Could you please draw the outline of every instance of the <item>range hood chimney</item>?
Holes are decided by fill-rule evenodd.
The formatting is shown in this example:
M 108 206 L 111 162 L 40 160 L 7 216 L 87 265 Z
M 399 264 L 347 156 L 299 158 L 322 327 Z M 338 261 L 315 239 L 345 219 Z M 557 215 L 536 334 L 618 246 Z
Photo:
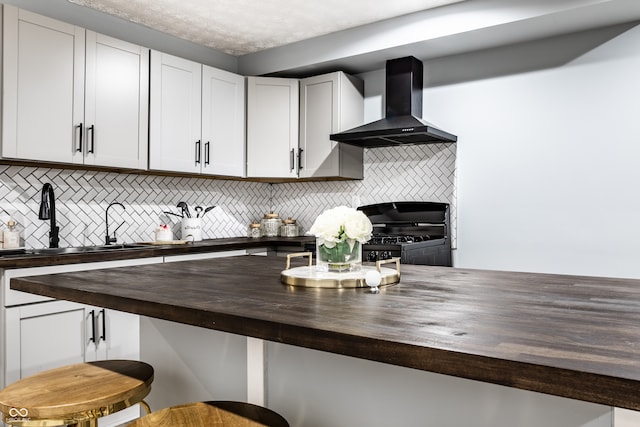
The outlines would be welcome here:
M 423 89 L 423 63 L 415 58 L 411 56 L 386 61 L 386 115 L 383 119 L 339 133 L 329 135 L 332 140 L 368 148 L 403 145 L 456 142 L 458 137 L 435 127 L 422 119 Z

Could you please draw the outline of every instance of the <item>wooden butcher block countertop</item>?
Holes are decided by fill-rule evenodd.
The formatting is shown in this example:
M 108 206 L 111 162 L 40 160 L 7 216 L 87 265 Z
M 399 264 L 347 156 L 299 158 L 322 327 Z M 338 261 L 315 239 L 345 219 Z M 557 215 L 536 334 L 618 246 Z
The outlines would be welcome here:
M 98 270 L 11 279 L 11 288 L 24 291 L 252 337 L 433 372 L 608 405 L 640 410 L 640 280 L 521 273 L 403 265 L 400 284 L 382 288 L 379 294 L 370 293 L 368 289 L 332 289 L 300 288 L 283 285 L 279 279 L 285 260 L 275 257 L 239 256 L 228 258 Z

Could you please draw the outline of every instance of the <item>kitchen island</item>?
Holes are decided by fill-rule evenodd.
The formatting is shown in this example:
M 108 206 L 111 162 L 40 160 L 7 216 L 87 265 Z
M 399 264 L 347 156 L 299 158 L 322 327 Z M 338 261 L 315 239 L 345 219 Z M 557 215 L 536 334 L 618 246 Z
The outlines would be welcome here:
M 285 286 L 279 281 L 285 260 L 273 257 L 241 256 L 237 257 L 18 278 L 11 279 L 11 289 L 108 308 L 263 340 L 410 368 L 611 406 L 640 410 L 640 281 L 636 280 L 474 270 L 439 267 L 403 265 L 400 284 L 382 288 L 379 294 L 370 293 L 367 289 L 316 289 Z

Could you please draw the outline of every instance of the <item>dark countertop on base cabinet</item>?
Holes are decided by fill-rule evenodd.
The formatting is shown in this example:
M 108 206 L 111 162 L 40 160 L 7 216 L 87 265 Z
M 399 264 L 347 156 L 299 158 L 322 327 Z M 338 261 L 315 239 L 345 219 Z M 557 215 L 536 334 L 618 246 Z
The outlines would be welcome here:
M 53 248 L 50 253 L 46 248 L 39 253 L 30 253 L 28 248 L 24 254 L 18 249 L 17 254 L 7 255 L 0 255 L 0 268 L 4 269 L 13 268 L 25 268 L 46 266 L 120 260 L 179 255 L 195 254 L 226 251 L 260 249 L 264 248 L 274 250 L 281 248 L 302 250 L 306 243 L 315 241 L 315 237 L 307 236 L 298 237 L 271 237 L 253 238 L 239 237 L 210 239 L 182 244 L 156 244 L 151 242 L 141 243 L 128 243 L 126 248 L 119 244 L 112 245 L 114 249 L 107 249 L 111 246 L 102 246 L 103 250 L 89 251 L 74 251 L 59 253 Z
M 280 271 L 285 267 L 283 258 L 253 256 L 235 257 L 18 278 L 11 279 L 11 288 L 19 290 L 262 339 L 428 371 L 640 411 L 640 280 L 474 270 L 440 267 L 402 265 L 401 282 L 373 294 L 366 289 L 331 289 L 297 288 L 280 284 Z

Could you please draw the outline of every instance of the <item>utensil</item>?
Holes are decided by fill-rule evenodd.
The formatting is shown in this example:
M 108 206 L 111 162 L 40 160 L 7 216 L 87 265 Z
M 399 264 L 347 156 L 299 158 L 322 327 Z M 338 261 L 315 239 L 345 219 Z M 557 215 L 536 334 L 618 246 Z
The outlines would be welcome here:
M 164 214 L 171 215 L 181 218 L 184 218 L 184 215 L 182 215 L 166 211 L 163 211 Z
M 208 212 L 217 206 L 210 206 L 206 208 L 203 212 L 201 216 L 203 216 Z
M 182 211 L 183 217 L 191 218 L 191 216 L 187 203 L 183 201 L 182 201 L 177 204 L 177 207 L 182 209 Z
M 195 208 L 196 214 L 196 218 L 200 218 L 201 214 L 203 210 L 204 209 L 200 206 L 196 206 Z

